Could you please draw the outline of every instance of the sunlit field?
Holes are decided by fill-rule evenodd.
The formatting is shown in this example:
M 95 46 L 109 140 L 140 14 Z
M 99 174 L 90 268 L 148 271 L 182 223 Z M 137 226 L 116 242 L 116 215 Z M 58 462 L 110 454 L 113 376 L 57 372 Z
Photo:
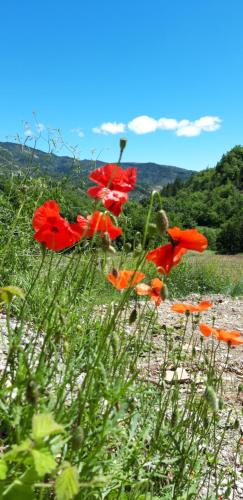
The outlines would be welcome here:
M 242 466 L 241 401 L 243 389 L 240 365 L 243 341 L 240 315 L 236 316 L 236 325 L 221 314 L 224 297 L 239 309 L 243 286 L 242 256 L 217 255 L 207 250 L 207 238 L 197 230 L 170 227 L 164 210 L 158 210 L 157 230 L 166 241 L 159 247 L 147 249 L 146 244 L 153 201 L 158 194 L 153 194 L 139 245 L 128 246 L 125 241 L 117 248 L 115 239 L 125 233 L 120 214 L 136 181 L 135 169 L 122 170 L 118 165 L 103 167 L 92 172 L 90 178 L 94 184 L 87 192 L 93 200 L 93 211 L 88 217 L 78 213 L 75 221 L 70 222 L 61 215 L 61 209 L 52 196 L 43 201 L 40 181 L 33 192 L 33 183 L 25 179 L 19 189 L 21 201 L 1 231 L 1 309 L 0 316 L 1 336 L 0 359 L 0 496 L 4 499 L 119 499 L 123 500 L 240 498 L 240 475 Z M 34 197 L 35 209 L 30 208 Z M 121 157 L 125 144 L 121 144 Z

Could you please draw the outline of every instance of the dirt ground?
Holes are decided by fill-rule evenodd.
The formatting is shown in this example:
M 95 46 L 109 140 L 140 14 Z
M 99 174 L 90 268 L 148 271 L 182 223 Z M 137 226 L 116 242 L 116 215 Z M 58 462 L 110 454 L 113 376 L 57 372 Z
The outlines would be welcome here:
M 216 343 L 216 366 L 222 373 L 224 406 L 220 413 L 220 428 L 228 427 L 219 453 L 219 466 L 223 473 L 230 469 L 235 471 L 236 481 L 232 494 L 226 497 L 224 488 L 222 489 L 220 499 L 228 498 L 236 500 L 243 499 L 243 390 L 239 392 L 240 383 L 243 385 L 243 345 L 230 348 L 229 353 L 227 344 L 223 342 Z M 157 385 L 159 381 L 161 362 L 163 358 L 165 329 L 171 328 L 175 341 L 181 342 L 182 327 L 185 323 L 185 316 L 171 311 L 171 305 L 180 301 L 172 300 L 167 300 L 158 307 L 158 327 L 152 336 L 152 352 L 149 356 L 149 360 L 144 357 L 140 363 L 142 372 L 147 381 Z M 201 314 L 200 322 L 226 330 L 238 330 L 243 336 L 243 299 L 228 297 L 221 295 L 205 295 L 203 299 L 213 303 L 214 307 Z M 194 350 L 199 352 L 201 348 L 201 338 L 203 337 L 203 342 L 212 345 L 212 338 L 204 338 L 200 333 L 197 325 L 192 336 L 192 326 L 191 319 L 188 319 L 187 332 L 183 341 L 184 359 L 180 364 L 181 390 L 182 399 L 191 379 L 198 378 L 198 393 L 203 392 L 205 388 L 205 379 L 197 364 L 192 361 L 192 343 Z M 199 295 L 194 294 L 183 299 L 183 303 L 197 304 L 200 299 Z M 174 369 L 173 364 L 168 371 L 168 384 L 173 383 Z M 207 498 L 207 485 L 203 485 L 200 498 Z M 238 430 L 233 428 L 233 423 L 237 418 L 239 422 Z M 238 453 L 235 452 L 238 442 Z M 228 420 L 229 412 L 231 415 Z

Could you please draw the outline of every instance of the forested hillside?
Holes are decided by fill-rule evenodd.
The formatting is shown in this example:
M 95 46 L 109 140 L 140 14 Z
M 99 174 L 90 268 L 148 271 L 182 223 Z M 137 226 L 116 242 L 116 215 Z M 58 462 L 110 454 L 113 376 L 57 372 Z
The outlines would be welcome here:
M 176 225 L 184 228 L 197 227 L 208 237 L 210 249 L 226 253 L 238 253 L 243 251 L 243 204 L 242 200 L 243 178 L 243 147 L 236 146 L 221 158 L 216 167 L 195 174 L 184 183 L 179 179 L 160 190 L 161 202 L 155 197 L 151 214 L 151 224 L 147 243 L 148 247 L 161 243 L 161 236 L 155 229 L 154 224 L 158 210 L 162 208 L 167 212 L 171 226 Z M 18 168 L 14 176 L 9 175 L 4 165 L 0 166 L 0 222 L 5 225 L 14 218 L 22 203 L 24 197 L 28 197 L 29 201 L 28 213 L 23 213 L 19 219 L 18 226 L 16 232 L 20 239 L 28 237 L 30 241 L 30 246 L 33 246 L 30 221 L 34 208 L 48 199 L 56 199 L 60 204 L 64 216 L 74 221 L 77 212 L 86 215 L 91 211 L 93 202 L 86 194 L 86 186 L 76 178 L 74 179 L 70 176 L 31 176 L 31 167 L 28 174 L 25 169 Z M 125 241 L 132 243 L 136 234 L 135 245 L 139 243 L 149 209 L 150 197 L 145 196 L 139 200 L 132 199 L 127 203 L 121 216 L 125 235 Z M 117 244 L 119 249 L 124 241 L 118 239 Z
M 164 208 L 171 214 L 171 217 L 187 227 L 196 225 L 214 229 L 217 234 L 216 243 L 216 247 L 230 253 L 239 252 L 243 251 L 243 147 L 237 145 L 220 159 L 215 168 L 205 170 L 194 175 L 187 181 L 183 184 L 178 180 L 174 183 L 166 186 L 161 192 L 163 199 Z

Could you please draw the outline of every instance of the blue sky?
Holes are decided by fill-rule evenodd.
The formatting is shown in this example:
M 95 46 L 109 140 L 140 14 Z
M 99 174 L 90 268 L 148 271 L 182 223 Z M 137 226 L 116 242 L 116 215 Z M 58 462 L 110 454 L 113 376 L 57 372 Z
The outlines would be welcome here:
M 1 109 L 0 140 L 13 140 L 18 132 L 23 139 L 32 134 L 29 144 L 34 144 L 34 136 L 41 132 L 37 147 L 47 149 L 46 136 L 57 136 L 56 129 L 60 129 L 65 143 L 76 147 L 81 159 L 99 156 L 104 161 L 116 161 L 118 154 L 118 141 L 121 136 L 127 137 L 128 142 L 123 161 L 151 161 L 195 169 L 201 169 L 215 164 L 222 154 L 235 145 L 243 143 L 243 32 L 242 28 L 243 0 L 124 0 L 120 2 L 109 0 L 72 0 L 68 1 L 44 0 L 40 2 L 13 0 L 1 4 L 1 57 L 0 102 Z M 66 154 L 68 150 L 59 146 L 59 154 Z

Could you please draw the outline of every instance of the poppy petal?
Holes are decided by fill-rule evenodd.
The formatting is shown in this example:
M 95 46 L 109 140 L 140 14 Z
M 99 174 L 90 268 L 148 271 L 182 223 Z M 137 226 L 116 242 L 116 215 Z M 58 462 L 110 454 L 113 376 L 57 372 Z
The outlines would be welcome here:
M 37 231 L 45 224 L 52 219 L 54 220 L 55 218 L 60 217 L 60 209 L 58 204 L 53 200 L 48 200 L 50 201 L 47 201 L 42 205 L 38 208 L 36 210 L 34 213 L 33 219 L 32 221 L 32 225 L 35 231 Z
M 204 336 L 208 337 L 214 333 L 215 333 L 216 330 L 213 328 L 203 323 L 202 322 L 199 326 L 199 328 L 201 332 Z
M 178 226 L 173 228 L 168 228 L 167 232 L 173 240 L 175 244 L 180 246 L 189 250 L 194 250 L 199 252 L 203 252 L 208 246 L 208 241 L 206 237 L 195 229 L 181 230 Z
M 114 276 L 114 273 L 111 272 L 107 277 L 108 281 L 109 281 L 118 289 L 122 289 L 129 288 L 133 286 L 143 279 L 145 277 L 144 273 L 142 273 L 137 271 L 129 270 L 120 270 L 122 271 L 118 271 L 117 276 Z
M 149 285 L 142 283 L 136 286 L 136 293 L 139 295 L 143 296 L 148 295 L 151 289 L 151 287 Z

